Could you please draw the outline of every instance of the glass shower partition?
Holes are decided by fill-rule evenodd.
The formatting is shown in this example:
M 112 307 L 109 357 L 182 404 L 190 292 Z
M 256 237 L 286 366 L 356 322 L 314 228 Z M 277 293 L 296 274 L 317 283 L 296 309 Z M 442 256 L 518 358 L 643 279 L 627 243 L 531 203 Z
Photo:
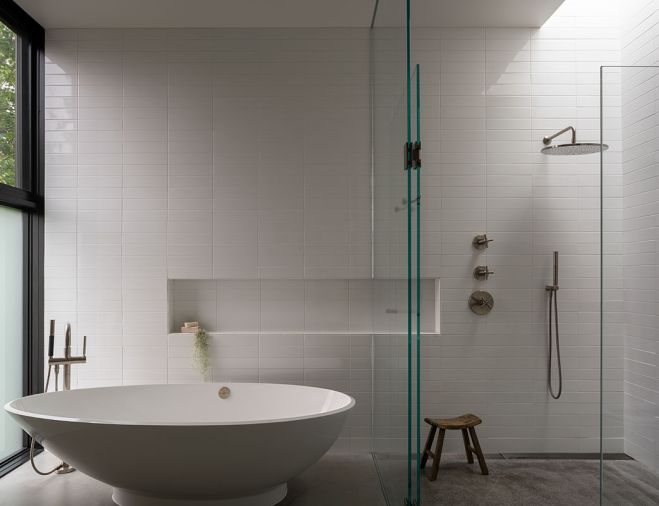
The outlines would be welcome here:
M 371 31 L 372 157 L 373 193 L 373 296 L 374 326 L 373 343 L 373 454 L 387 501 L 389 505 L 421 504 L 419 459 L 420 445 L 419 378 L 420 271 L 420 171 L 419 154 L 420 126 L 418 93 L 420 88 L 418 68 L 410 67 L 410 1 L 382 0 L 378 4 Z
M 410 138 L 407 147 L 407 200 L 409 204 L 407 209 L 408 251 L 408 274 L 407 278 L 408 308 L 407 340 L 408 344 L 408 498 L 410 503 L 419 505 L 421 501 L 421 473 L 420 469 L 421 449 L 421 344 L 420 340 L 421 328 L 421 277 L 420 273 L 421 249 L 421 152 L 420 67 L 417 63 L 412 69 L 409 85 L 410 100 L 409 105 Z
M 659 488 L 659 439 L 657 402 L 659 391 L 657 362 L 659 283 L 659 251 L 657 247 L 659 239 L 659 165 L 659 115 L 656 110 L 659 99 L 659 66 L 603 66 L 600 73 L 600 141 L 609 147 L 600 153 L 601 206 L 600 211 L 601 235 L 600 295 L 601 353 L 600 392 L 601 401 L 600 424 L 600 505 L 631 504 L 655 504 L 656 496 L 652 493 Z

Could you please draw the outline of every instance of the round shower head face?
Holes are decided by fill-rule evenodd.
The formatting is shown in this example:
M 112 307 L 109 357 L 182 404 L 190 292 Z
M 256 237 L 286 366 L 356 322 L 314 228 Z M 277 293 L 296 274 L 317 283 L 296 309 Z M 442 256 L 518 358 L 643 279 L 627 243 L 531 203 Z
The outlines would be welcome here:
M 547 155 L 580 155 L 598 153 L 602 150 L 608 150 L 608 144 L 588 143 L 570 143 L 568 144 L 564 144 L 548 146 L 542 149 L 541 152 Z

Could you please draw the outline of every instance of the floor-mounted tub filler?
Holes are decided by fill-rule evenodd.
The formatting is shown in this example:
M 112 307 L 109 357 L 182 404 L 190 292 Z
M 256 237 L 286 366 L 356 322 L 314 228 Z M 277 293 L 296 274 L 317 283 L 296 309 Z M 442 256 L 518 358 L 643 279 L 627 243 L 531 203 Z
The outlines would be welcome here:
M 228 384 L 163 385 L 129 386 L 73 390 L 34 395 L 12 401 L 4 407 L 21 427 L 52 453 L 86 474 L 113 486 L 113 500 L 121 506 L 174 506 L 202 504 L 206 506 L 272 506 L 286 497 L 288 481 L 316 462 L 336 441 L 355 402 L 349 395 L 330 390 L 296 385 L 232 383 Z

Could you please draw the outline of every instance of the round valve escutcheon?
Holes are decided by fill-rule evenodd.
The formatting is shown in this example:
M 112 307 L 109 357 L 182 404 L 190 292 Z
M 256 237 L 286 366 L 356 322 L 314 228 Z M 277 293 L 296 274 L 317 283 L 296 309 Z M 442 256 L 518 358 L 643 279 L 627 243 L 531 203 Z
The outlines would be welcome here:
M 474 314 L 481 315 L 486 315 L 490 313 L 494 306 L 494 301 L 493 297 L 489 292 L 485 291 L 474 291 L 470 296 L 468 302 L 469 307 Z

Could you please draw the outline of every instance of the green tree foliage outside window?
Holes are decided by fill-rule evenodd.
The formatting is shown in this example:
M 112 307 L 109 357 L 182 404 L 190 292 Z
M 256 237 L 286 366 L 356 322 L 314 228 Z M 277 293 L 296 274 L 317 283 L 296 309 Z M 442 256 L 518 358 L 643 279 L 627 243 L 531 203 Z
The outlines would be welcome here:
M 7 27 L 0 22 L 0 183 L 16 186 L 16 65 L 16 35 Z

